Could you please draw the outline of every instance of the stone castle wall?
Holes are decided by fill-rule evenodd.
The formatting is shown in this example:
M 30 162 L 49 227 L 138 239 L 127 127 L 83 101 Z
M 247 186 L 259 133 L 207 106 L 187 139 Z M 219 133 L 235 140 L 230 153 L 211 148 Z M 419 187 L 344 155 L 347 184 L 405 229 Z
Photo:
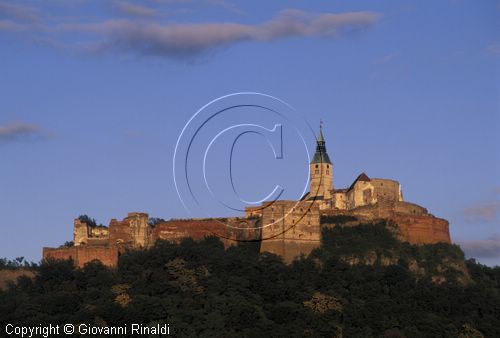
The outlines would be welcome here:
M 94 260 L 100 260 L 105 266 L 116 267 L 118 260 L 118 248 L 115 246 L 72 246 L 74 247 L 54 248 L 43 248 L 43 259 L 50 259 L 63 260 L 72 259 L 75 263 L 75 265 L 81 268 L 85 264 Z
M 300 253 L 309 254 L 314 248 L 319 247 L 321 234 L 319 219 L 320 212 L 318 203 L 311 201 L 274 201 L 276 202 L 266 204 L 262 210 L 262 233 L 261 252 L 270 252 L 281 256 L 286 262 L 290 261 Z
M 108 230 L 108 236 L 103 236 L 101 231 L 97 237 L 93 237 L 92 228 L 78 220 L 74 222 L 75 245 L 71 247 L 51 248 L 43 248 L 43 258 L 66 259 L 73 259 L 78 267 L 82 267 L 86 263 L 96 259 L 100 260 L 103 264 L 113 267 L 117 265 L 119 252 L 126 248 L 139 248 L 151 246 L 158 240 L 167 240 L 173 242 L 179 242 L 185 238 L 192 238 L 199 241 L 207 236 L 219 236 L 226 247 L 236 244 L 238 240 L 258 240 L 262 237 L 257 224 L 261 220 L 257 218 L 202 219 L 194 220 L 172 220 L 159 223 L 153 230 L 147 223 L 148 215 L 143 213 L 130 213 L 123 221 L 111 220 Z
M 396 213 L 389 219 L 399 226 L 401 234 L 400 239 L 408 242 L 411 244 L 415 244 L 419 245 L 426 244 L 446 243 L 451 244 L 451 240 L 449 232 L 449 224 L 446 220 L 427 215 L 409 215 L 398 213 Z
M 385 219 L 398 226 L 399 230 L 398 236 L 400 240 L 418 245 L 425 244 L 433 244 L 441 242 L 451 244 L 451 238 L 449 232 L 449 225 L 448 221 L 433 216 L 424 208 L 416 204 L 405 202 L 396 202 L 394 203 L 379 203 L 372 205 L 363 206 L 352 210 L 328 210 L 321 213 L 325 215 L 350 215 L 355 217 L 361 221 L 369 221 L 379 219 Z

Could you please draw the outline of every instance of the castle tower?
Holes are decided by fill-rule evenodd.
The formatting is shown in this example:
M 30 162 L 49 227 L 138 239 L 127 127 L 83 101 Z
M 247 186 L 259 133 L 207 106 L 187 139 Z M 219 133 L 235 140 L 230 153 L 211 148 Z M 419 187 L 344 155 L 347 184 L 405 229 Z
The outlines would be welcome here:
M 133 212 L 128 214 L 126 220 L 128 220 L 130 227 L 133 245 L 135 247 L 146 247 L 149 245 L 150 231 L 148 223 L 148 214 L 144 213 Z
M 320 131 L 317 140 L 316 151 L 310 164 L 310 197 L 319 201 L 331 199 L 331 191 L 333 188 L 333 181 L 332 164 L 328 155 L 322 130 L 322 122 L 320 125 Z

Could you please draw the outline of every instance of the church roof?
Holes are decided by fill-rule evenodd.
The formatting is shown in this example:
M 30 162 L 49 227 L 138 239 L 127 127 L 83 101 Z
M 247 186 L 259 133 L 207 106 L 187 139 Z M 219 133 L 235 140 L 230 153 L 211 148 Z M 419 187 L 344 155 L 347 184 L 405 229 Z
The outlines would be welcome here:
M 321 163 L 332 164 L 332 163 L 330 159 L 326 150 L 326 146 L 324 138 L 322 131 L 322 124 L 320 127 L 320 131 L 318 136 L 317 139 L 316 151 L 311 162 L 311 164 L 319 164 Z
M 354 181 L 348 189 L 349 190 L 351 190 L 358 181 L 371 181 L 371 180 L 363 171 Z
M 325 151 L 324 153 L 316 151 L 311 162 L 311 164 L 320 163 L 325 163 L 330 164 L 332 163 L 327 153 Z

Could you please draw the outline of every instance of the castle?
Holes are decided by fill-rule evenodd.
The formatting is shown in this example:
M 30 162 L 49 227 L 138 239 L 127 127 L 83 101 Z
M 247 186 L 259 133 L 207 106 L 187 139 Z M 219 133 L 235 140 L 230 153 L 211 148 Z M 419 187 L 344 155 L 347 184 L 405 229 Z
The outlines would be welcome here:
M 336 225 L 320 222 L 323 216 L 349 216 L 360 221 L 370 221 L 378 219 L 385 219 L 395 225 L 398 230 L 396 234 L 400 240 L 415 244 L 451 243 L 447 221 L 433 216 L 424 207 L 404 201 L 399 182 L 389 179 L 371 178 L 362 172 L 348 188 L 335 189 L 333 185 L 333 165 L 327 152 L 322 126 L 316 141 L 316 151 L 310 163 L 310 191 L 298 201 L 286 200 L 278 200 L 264 203 L 260 206 L 245 208 L 245 216 L 220 219 L 196 219 L 163 221 L 153 227 L 148 222 L 148 215 L 144 213 L 131 213 L 122 221 L 112 219 L 108 227 L 88 225 L 77 218 L 74 222 L 74 235 L 73 246 L 56 248 L 43 248 L 43 258 L 67 259 L 72 258 L 79 267 L 96 258 L 107 266 L 116 266 L 120 254 L 128 249 L 146 248 L 154 244 L 159 239 L 177 242 L 184 238 L 188 237 L 198 240 L 210 235 L 219 236 L 226 247 L 234 244 L 238 241 L 260 241 L 260 251 L 278 254 L 288 263 L 299 254 L 307 254 L 320 245 L 322 228 Z

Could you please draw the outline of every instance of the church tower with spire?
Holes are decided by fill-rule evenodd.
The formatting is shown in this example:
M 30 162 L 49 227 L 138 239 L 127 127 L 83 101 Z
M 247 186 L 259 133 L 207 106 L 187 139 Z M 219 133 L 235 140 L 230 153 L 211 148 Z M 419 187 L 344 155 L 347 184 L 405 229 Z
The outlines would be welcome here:
M 309 198 L 319 201 L 328 201 L 332 199 L 333 180 L 332 163 L 328 155 L 322 129 L 323 127 L 321 122 L 320 124 L 320 131 L 317 138 L 316 151 L 310 164 L 310 189 Z

